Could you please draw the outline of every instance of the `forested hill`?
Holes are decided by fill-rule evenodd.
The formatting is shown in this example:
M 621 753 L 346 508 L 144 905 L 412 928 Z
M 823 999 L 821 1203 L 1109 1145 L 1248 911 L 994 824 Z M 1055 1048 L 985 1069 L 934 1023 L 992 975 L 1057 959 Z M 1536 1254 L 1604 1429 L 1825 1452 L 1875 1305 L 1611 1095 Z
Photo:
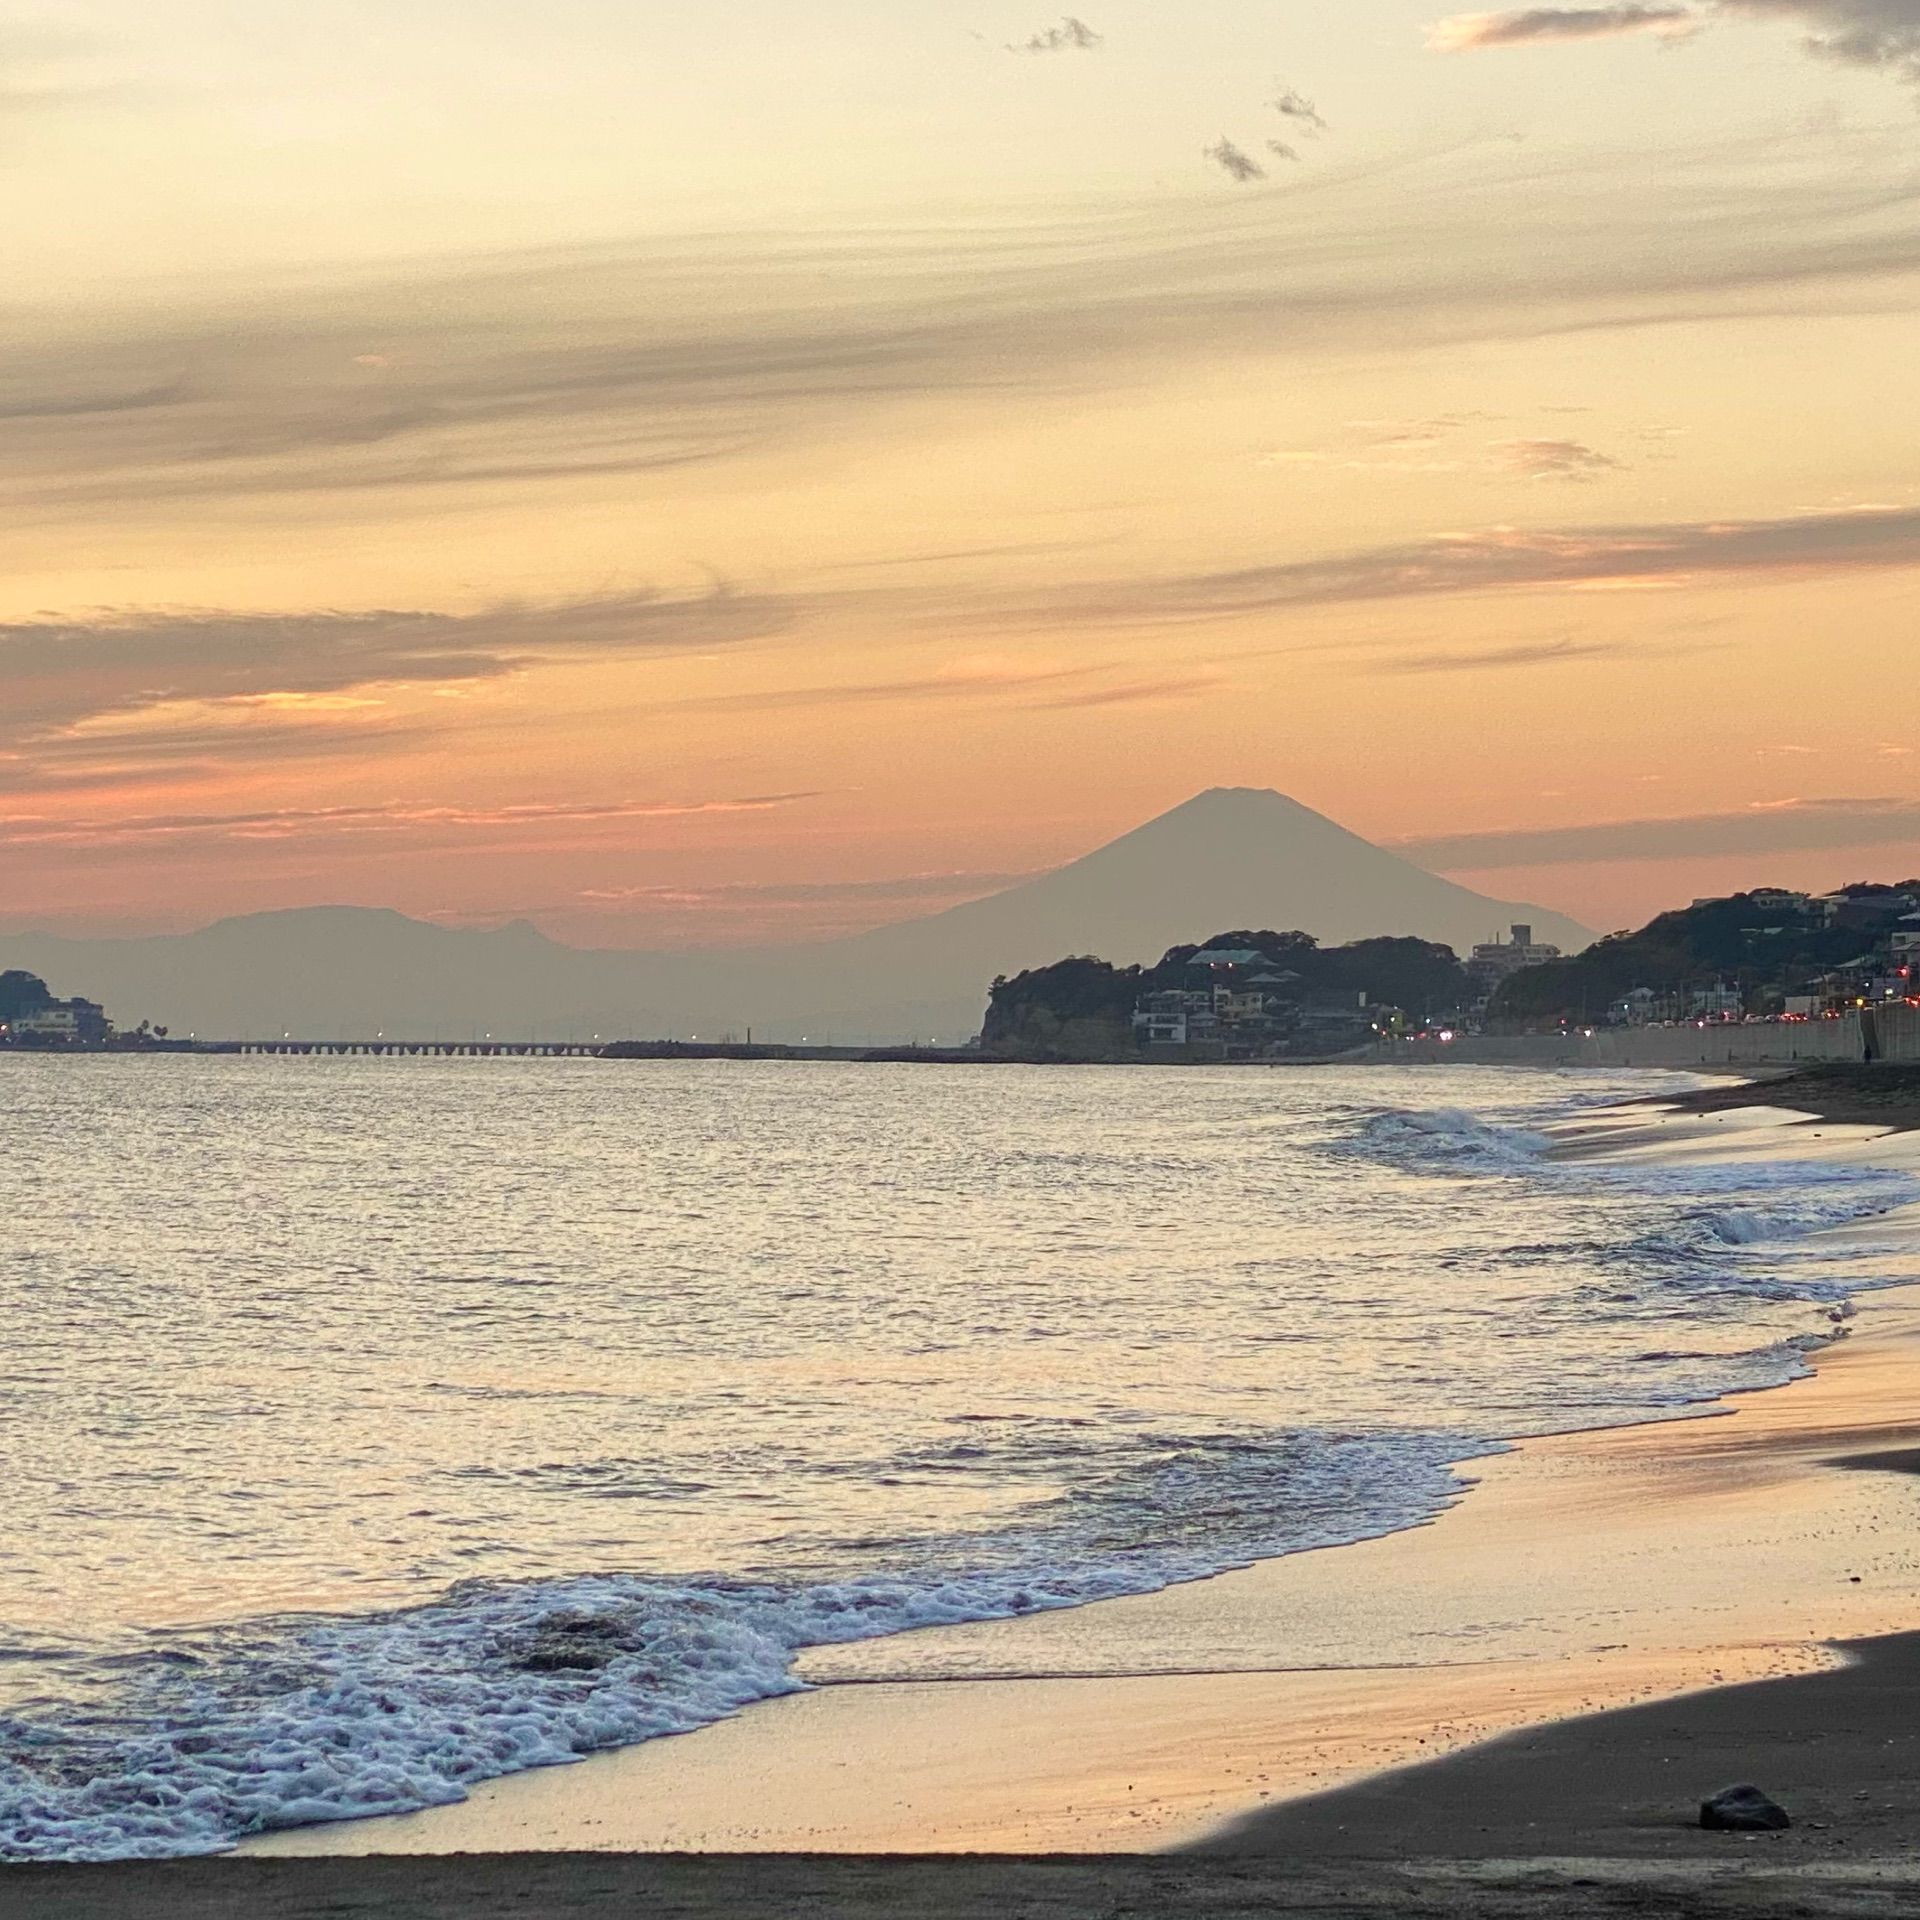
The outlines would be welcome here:
M 1275 970 L 1296 977 L 1287 992 L 1303 1000 L 1337 994 L 1366 995 L 1368 1004 L 1398 1007 L 1418 1020 L 1459 1007 L 1470 993 L 1465 972 L 1451 947 L 1413 938 L 1381 937 L 1328 948 L 1306 933 L 1240 929 L 1220 933 L 1202 943 L 1174 946 L 1155 966 L 1115 966 L 1095 957 L 1078 956 L 994 982 L 981 1042 L 987 1049 L 1092 1058 L 1120 1056 L 1133 1050 L 1132 1014 L 1144 995 L 1192 987 L 1188 963 L 1202 951 L 1253 951 L 1265 957 Z
M 35 975 L 18 969 L 0 970 L 0 1024 L 6 1024 L 25 1015 L 42 1011 L 52 1004 L 53 997 L 45 982 Z
M 1760 891 L 1707 901 L 1660 915 L 1638 931 L 1610 934 L 1576 956 L 1517 972 L 1501 986 L 1488 1012 L 1493 1022 L 1536 1023 L 1544 1019 L 1590 1020 L 1603 1018 L 1612 1004 L 1639 987 L 1663 994 L 1719 983 L 1741 990 L 1753 1011 L 1766 1011 L 1763 1002 L 1827 972 L 1847 968 L 1882 942 L 1920 890 L 1920 880 L 1894 884 L 1863 883 L 1823 900 Z M 1836 915 L 1832 901 L 1845 902 Z

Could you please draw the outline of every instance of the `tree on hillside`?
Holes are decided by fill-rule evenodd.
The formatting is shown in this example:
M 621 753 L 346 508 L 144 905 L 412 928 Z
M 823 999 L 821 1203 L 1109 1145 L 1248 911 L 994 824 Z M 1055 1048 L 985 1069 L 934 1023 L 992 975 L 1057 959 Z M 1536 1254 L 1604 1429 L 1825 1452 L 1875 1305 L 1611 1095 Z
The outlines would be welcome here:
M 1753 999 L 1762 991 L 1845 967 L 1873 943 L 1872 925 L 1830 923 L 1824 910 L 1759 907 L 1749 893 L 1662 913 L 1638 931 L 1610 935 L 1580 954 L 1515 973 L 1497 991 L 1490 1012 L 1497 1021 L 1528 1022 L 1601 1019 L 1613 1003 L 1639 987 L 1664 994 L 1723 982 Z M 1853 889 L 1867 897 L 1888 899 L 1887 920 L 1898 918 L 1900 889 Z
M 53 995 L 44 982 L 36 976 L 22 970 L 7 970 L 0 973 L 0 1023 L 9 1023 L 25 1015 L 43 1010 L 53 1003 Z

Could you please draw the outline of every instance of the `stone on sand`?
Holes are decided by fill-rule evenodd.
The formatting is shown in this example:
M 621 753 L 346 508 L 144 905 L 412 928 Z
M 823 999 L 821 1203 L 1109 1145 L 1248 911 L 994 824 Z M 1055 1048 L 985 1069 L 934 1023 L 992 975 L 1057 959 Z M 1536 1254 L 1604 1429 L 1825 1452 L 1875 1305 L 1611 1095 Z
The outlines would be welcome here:
M 1757 1787 L 1743 1784 L 1726 1789 L 1701 1803 L 1699 1824 L 1703 1829 L 1734 1832 L 1768 1832 L 1788 1829 L 1792 1823 L 1786 1811 Z

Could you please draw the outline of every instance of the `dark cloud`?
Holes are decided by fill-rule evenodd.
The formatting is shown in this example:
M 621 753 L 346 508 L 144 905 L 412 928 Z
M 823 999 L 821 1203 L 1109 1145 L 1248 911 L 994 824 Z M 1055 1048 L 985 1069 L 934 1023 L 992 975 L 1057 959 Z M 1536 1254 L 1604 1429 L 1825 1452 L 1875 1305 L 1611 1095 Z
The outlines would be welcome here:
M 1736 854 L 1764 854 L 1920 843 L 1920 802 L 1886 798 L 1799 800 L 1733 811 L 1555 829 L 1525 829 L 1430 837 L 1397 843 L 1396 850 L 1437 871 L 1459 871 L 1568 864 L 1680 860 Z
M 1808 30 L 1806 45 L 1816 54 L 1839 62 L 1892 70 L 1910 82 L 1920 83 L 1920 0 L 1717 0 L 1720 13 L 1763 19 L 1778 19 L 1804 25 Z
M 1269 139 L 1265 144 L 1267 152 L 1276 158 L 1290 162 L 1299 162 L 1302 157 L 1298 149 L 1281 140 Z
M 1245 183 L 1266 178 L 1266 169 L 1229 139 L 1223 137 L 1218 143 L 1203 150 L 1204 156 L 1218 166 L 1234 180 Z
M 1295 88 L 1284 88 L 1271 103 L 1275 110 L 1290 121 L 1316 132 L 1325 132 L 1328 124 L 1313 102 Z
M 1077 17 L 1067 16 L 1061 24 L 1038 32 L 1025 42 L 1010 44 L 1009 51 L 1032 54 L 1094 49 L 1102 45 L 1102 36 Z
M 503 604 L 468 613 L 320 610 L 280 616 L 215 612 L 116 612 L 0 623 L 0 684 L 7 688 L 0 743 L 34 741 L 94 717 L 133 714 L 190 701 L 232 701 L 279 694 L 329 694 L 372 685 L 463 682 L 497 678 L 539 661 L 626 654 L 683 653 L 737 645 L 785 632 L 795 619 L 792 602 L 717 589 L 696 598 L 643 590 L 572 602 Z
M 1365 550 L 1343 556 L 1200 574 L 1087 584 L 1017 606 L 1002 606 L 991 618 L 1057 626 L 1185 623 L 1281 610 L 1373 601 L 1636 581 L 1688 582 L 1751 576 L 1920 568 L 1920 508 L 1766 520 L 1533 530 L 1497 529 Z

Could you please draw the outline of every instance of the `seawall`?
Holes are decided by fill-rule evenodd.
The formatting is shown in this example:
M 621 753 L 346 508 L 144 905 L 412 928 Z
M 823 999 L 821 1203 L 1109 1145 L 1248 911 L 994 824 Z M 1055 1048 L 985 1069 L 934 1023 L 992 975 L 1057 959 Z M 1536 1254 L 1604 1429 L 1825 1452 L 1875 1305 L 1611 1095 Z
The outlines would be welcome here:
M 1448 1042 L 1419 1039 L 1382 1043 L 1369 1057 L 1404 1063 L 1687 1068 L 1705 1066 L 1790 1067 L 1821 1062 L 1920 1061 L 1920 1007 L 1900 1005 L 1856 1012 L 1839 1019 L 1808 1022 L 1580 1030 L 1564 1035 L 1475 1035 Z

